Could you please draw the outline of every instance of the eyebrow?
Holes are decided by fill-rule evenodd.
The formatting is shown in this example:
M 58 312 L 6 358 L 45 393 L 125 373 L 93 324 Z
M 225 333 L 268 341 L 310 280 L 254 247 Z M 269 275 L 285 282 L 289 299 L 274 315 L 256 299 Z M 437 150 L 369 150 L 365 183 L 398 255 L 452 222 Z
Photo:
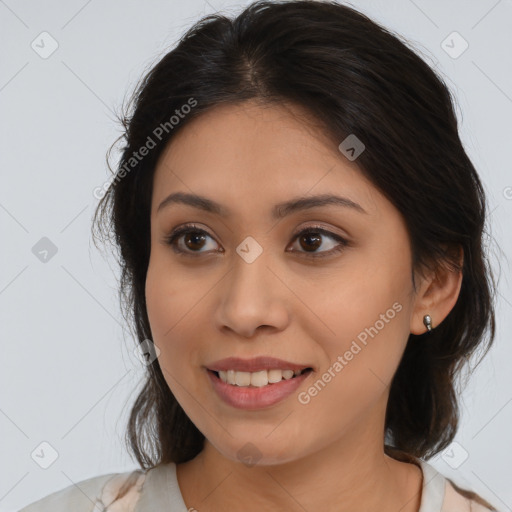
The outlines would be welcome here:
M 276 204 L 272 209 L 272 218 L 279 219 L 291 214 L 295 212 L 317 207 L 332 205 L 347 207 L 364 214 L 368 213 L 362 206 L 348 198 L 329 194 L 324 194 L 313 196 L 296 198 Z M 172 204 L 183 204 L 225 217 L 229 217 L 232 213 L 228 208 L 206 197 L 195 194 L 177 192 L 171 194 L 162 201 L 157 209 L 157 213 L 166 207 Z

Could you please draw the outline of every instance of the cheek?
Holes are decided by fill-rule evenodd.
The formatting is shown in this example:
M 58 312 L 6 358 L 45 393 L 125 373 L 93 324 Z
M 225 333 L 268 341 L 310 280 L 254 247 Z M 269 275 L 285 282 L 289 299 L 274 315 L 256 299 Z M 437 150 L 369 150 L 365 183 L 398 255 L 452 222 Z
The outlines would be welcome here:
M 200 309 L 198 305 L 202 293 L 190 286 L 190 282 L 177 272 L 170 271 L 161 259 L 155 258 L 149 264 L 145 287 L 147 313 L 154 342 L 160 351 L 159 363 L 173 393 L 176 386 L 171 377 L 177 377 L 180 382 L 188 378 L 186 368 L 197 355 L 198 350 L 193 341 L 201 338 L 193 333 L 200 328 Z
M 391 293 L 379 296 L 375 294 L 367 299 L 342 296 L 348 301 L 344 304 L 340 302 L 335 309 L 333 304 L 329 314 L 334 335 L 323 335 L 321 339 L 316 338 L 322 346 L 326 356 L 325 361 L 318 373 L 306 388 L 297 396 L 303 435 L 308 436 L 322 424 L 322 434 L 327 439 L 334 438 L 364 418 L 385 406 L 385 396 L 398 366 L 407 340 L 408 331 L 404 321 L 407 308 Z M 369 423 L 380 426 L 375 415 L 375 420 Z
M 200 338 L 194 335 L 194 331 L 200 323 L 198 319 L 194 319 L 194 310 L 187 306 L 186 301 L 175 299 L 178 297 L 182 298 L 181 290 L 177 288 L 174 280 L 174 288 L 169 287 L 160 274 L 156 278 L 148 272 L 148 278 L 146 284 L 146 302 L 153 340 L 159 350 L 158 363 L 168 387 L 182 408 L 189 414 L 190 409 L 194 407 L 194 401 L 191 397 L 198 396 L 199 390 L 197 381 L 190 370 L 199 350 L 194 345 L 192 340 Z
M 392 350 L 391 345 L 401 347 L 401 341 L 408 330 L 407 305 L 406 300 L 410 286 L 408 274 L 404 269 L 408 268 L 404 256 L 398 259 L 395 254 L 368 250 L 362 253 L 350 255 L 337 270 L 321 276 L 314 281 L 307 282 L 298 279 L 293 288 L 300 297 L 307 297 L 306 304 L 311 306 L 310 311 L 305 315 L 296 314 L 295 317 L 300 324 L 302 330 L 324 347 L 332 360 L 349 348 L 352 340 L 358 339 L 363 343 L 374 338 L 380 340 L 379 346 L 375 348 L 376 356 L 382 355 L 382 350 Z
M 390 382 L 398 366 L 409 335 L 409 305 L 407 298 L 409 283 L 406 258 L 397 259 L 395 254 L 386 255 L 381 252 L 372 263 L 369 258 L 360 258 L 355 265 L 347 265 L 347 272 L 341 271 L 331 281 L 329 294 L 318 295 L 314 303 L 322 322 L 305 323 L 301 326 L 322 348 L 325 355 L 322 368 L 317 377 L 322 381 L 304 397 L 304 402 L 317 393 L 324 397 L 316 402 L 326 400 L 353 411 L 365 407 L 380 396 Z M 325 414 L 320 406 L 313 416 Z
M 194 285 L 195 281 L 185 272 L 177 268 L 172 263 L 166 252 L 156 248 L 152 252 L 148 269 L 145 286 L 146 305 L 152 333 L 156 340 L 160 340 L 164 345 L 175 336 L 176 332 L 183 329 L 182 325 L 186 323 L 190 324 L 192 317 L 197 316 L 198 302 L 207 292 L 209 286 L 201 284 Z

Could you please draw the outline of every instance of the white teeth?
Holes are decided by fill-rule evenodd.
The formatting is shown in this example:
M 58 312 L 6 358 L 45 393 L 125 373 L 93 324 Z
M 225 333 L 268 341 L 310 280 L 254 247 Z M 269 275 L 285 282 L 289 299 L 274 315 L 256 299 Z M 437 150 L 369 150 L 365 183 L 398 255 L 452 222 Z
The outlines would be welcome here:
M 288 370 L 272 369 L 253 372 L 247 372 L 231 370 L 223 371 L 222 370 L 218 372 L 220 378 L 223 382 L 242 387 L 247 387 L 251 385 L 255 387 L 262 387 L 273 383 L 277 383 L 284 379 L 284 380 L 288 380 L 300 374 L 303 370 Z
M 264 386 L 268 384 L 268 372 L 265 370 L 262 371 L 250 373 L 250 381 L 251 385 L 256 387 L 260 387 Z
M 281 370 L 277 369 L 271 369 L 273 370 L 268 370 L 268 382 L 271 383 L 276 383 L 281 381 L 283 376 Z
M 283 378 L 287 380 L 293 377 L 294 375 L 294 371 L 292 370 L 285 370 L 281 373 L 283 373 Z
M 237 386 L 249 386 L 251 383 L 251 374 L 248 372 L 242 372 L 236 371 L 235 374 L 235 382 Z

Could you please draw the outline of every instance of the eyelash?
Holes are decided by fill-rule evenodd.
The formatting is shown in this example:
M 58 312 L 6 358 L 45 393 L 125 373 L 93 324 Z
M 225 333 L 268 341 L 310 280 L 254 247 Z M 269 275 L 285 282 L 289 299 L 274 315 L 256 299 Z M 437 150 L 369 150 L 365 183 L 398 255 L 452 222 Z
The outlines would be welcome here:
M 294 252 L 298 252 L 308 258 L 319 258 L 328 257 L 340 252 L 346 248 L 349 244 L 349 242 L 340 236 L 325 229 L 318 226 L 309 226 L 293 235 L 292 243 L 302 235 L 312 233 L 327 236 L 339 242 L 338 246 L 330 250 L 317 253 L 310 253 L 302 251 L 291 251 Z M 185 251 L 177 247 L 176 240 L 185 234 L 193 233 L 198 234 L 204 234 L 213 239 L 211 235 L 203 229 L 199 228 L 192 224 L 188 224 L 177 229 L 164 239 L 166 243 L 172 246 L 173 250 L 181 256 L 190 257 L 198 257 L 203 253 L 196 251 Z

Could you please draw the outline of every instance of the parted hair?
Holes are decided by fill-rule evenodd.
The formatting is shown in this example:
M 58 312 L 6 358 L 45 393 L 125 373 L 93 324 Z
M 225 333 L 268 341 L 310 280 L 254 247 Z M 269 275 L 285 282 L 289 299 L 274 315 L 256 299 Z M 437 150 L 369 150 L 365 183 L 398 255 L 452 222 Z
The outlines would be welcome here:
M 445 267 L 463 273 L 459 298 L 447 317 L 428 334 L 411 335 L 390 387 L 385 422 L 385 452 L 394 458 L 431 457 L 450 445 L 459 427 L 459 378 L 477 353 L 486 354 L 495 339 L 495 282 L 485 250 L 487 204 L 483 185 L 460 140 L 454 101 L 444 80 L 405 40 L 354 9 L 333 1 L 300 0 L 296 1 L 257 1 L 233 17 L 214 13 L 198 21 L 141 77 L 120 116 L 122 134 L 108 150 L 107 159 L 113 175 L 96 208 L 93 221 L 93 239 L 112 243 L 120 269 L 119 295 L 122 312 L 138 344 L 152 338 L 145 300 L 145 284 L 150 252 L 150 211 L 154 173 L 158 158 L 174 135 L 194 119 L 217 106 L 253 100 L 266 105 L 295 105 L 310 113 L 336 147 L 352 133 L 366 146 L 356 161 L 359 170 L 401 212 L 408 231 L 413 264 L 412 285 L 415 270 Z M 192 459 L 203 449 L 204 437 L 177 402 L 156 359 L 145 368 L 144 380 L 131 408 L 126 433 L 126 445 L 143 469 L 170 462 L 180 463 Z M 113 147 L 121 140 L 120 159 L 113 171 L 109 161 Z M 132 156 L 151 139 L 152 147 L 143 158 Z M 463 266 L 458 265 L 457 250 L 463 249 Z M 174 114 L 179 122 L 168 122 Z

